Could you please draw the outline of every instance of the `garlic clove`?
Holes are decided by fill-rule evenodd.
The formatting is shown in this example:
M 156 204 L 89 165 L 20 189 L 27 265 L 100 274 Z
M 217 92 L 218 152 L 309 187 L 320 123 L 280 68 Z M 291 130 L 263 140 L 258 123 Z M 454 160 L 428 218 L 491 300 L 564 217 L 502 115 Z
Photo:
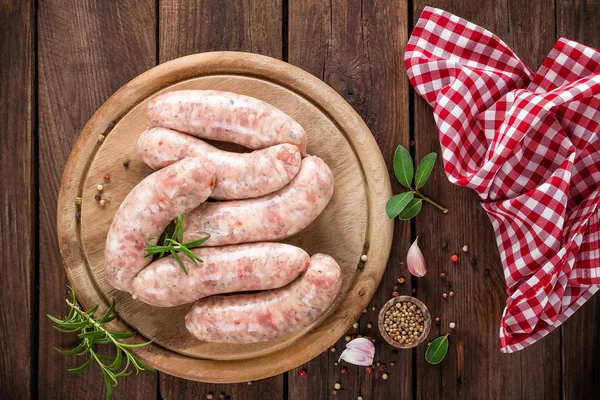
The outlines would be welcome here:
M 368 366 L 372 365 L 375 351 L 375 348 L 373 344 L 369 339 L 363 338 L 358 338 L 349 342 L 346 346 L 346 348 L 341 354 L 338 361 L 343 360 L 349 363 L 362 366 Z
M 426 273 L 426 265 L 424 257 L 417 243 L 418 236 L 410 247 L 408 251 L 407 258 L 407 266 L 409 271 L 413 276 L 418 277 L 423 277 Z

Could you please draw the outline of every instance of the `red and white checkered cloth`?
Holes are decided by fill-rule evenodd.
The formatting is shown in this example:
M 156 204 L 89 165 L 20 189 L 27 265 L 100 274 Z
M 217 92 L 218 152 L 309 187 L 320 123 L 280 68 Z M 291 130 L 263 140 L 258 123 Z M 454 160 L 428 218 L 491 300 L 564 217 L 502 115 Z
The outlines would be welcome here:
M 433 108 L 441 144 L 444 169 L 451 182 L 474 189 L 478 194 L 495 230 L 509 297 L 501 320 L 500 335 L 501 351 L 507 353 L 518 351 L 542 338 L 561 324 L 600 288 L 600 139 L 600 51 L 563 38 L 558 41 L 537 73 L 533 73 L 503 41 L 485 29 L 442 10 L 427 7 L 423 12 L 407 45 L 405 63 L 410 81 L 415 89 Z

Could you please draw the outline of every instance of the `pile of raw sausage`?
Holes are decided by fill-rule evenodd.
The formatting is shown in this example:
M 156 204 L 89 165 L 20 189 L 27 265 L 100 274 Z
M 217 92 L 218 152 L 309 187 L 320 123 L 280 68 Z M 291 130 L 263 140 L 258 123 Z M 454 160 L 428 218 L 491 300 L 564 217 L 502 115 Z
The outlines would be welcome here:
M 152 127 L 141 134 L 138 143 L 138 150 L 144 162 L 157 171 L 144 179 L 130 192 L 118 209 L 108 233 L 105 250 L 105 267 L 108 280 L 115 288 L 132 293 L 134 297 L 154 306 L 165 307 L 195 302 L 186 316 L 186 327 L 195 338 L 214 343 L 247 343 L 273 340 L 300 330 L 315 321 L 333 302 L 341 288 L 341 271 L 334 258 L 323 254 L 308 255 L 302 248 L 275 242 L 300 232 L 317 218 L 330 201 L 334 189 L 333 174 L 322 159 L 306 154 L 307 141 L 304 129 L 283 111 L 252 97 L 212 90 L 173 91 L 157 96 L 148 104 L 147 117 Z M 186 242 L 211 236 L 202 246 L 191 250 L 204 261 L 196 265 L 182 256 L 188 275 L 171 256 L 153 261 L 143 256 L 147 238 L 159 238 L 169 223 L 180 214 L 184 214 L 183 236 Z M 248 153 L 232 153 L 215 148 L 199 138 L 236 143 L 256 151 Z M 204 202 L 209 198 L 219 201 Z

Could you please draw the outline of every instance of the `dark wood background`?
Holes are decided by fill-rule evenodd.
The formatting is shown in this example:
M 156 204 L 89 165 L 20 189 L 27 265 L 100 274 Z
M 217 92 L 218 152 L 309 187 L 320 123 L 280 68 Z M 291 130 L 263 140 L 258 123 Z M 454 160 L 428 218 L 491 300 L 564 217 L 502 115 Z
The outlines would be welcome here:
M 250 51 L 282 59 L 309 71 L 339 92 L 368 123 L 390 167 L 396 145 L 410 146 L 417 158 L 439 149 L 430 107 L 409 88 L 402 62 L 406 40 L 424 5 L 441 7 L 495 32 L 511 46 L 532 69 L 536 69 L 561 35 L 600 48 L 600 2 L 596 0 L 411 0 L 36 0 L 0 0 L 0 232 L 3 244 L 0 254 L 0 399 L 102 399 L 105 395 L 101 374 L 94 368 L 73 376 L 65 371 L 80 361 L 58 354 L 53 348 L 71 345 L 73 340 L 53 330 L 45 314 L 64 315 L 66 281 L 57 247 L 55 210 L 60 177 L 71 148 L 84 124 L 101 104 L 124 83 L 155 65 L 187 54 L 216 50 Z M 427 205 L 412 223 L 397 223 L 395 242 L 387 271 L 370 309 L 360 320 L 359 334 L 378 337 L 376 360 L 387 364 L 389 379 L 384 381 L 379 370 L 369 376 L 363 368 L 349 366 L 346 374 L 334 362 L 346 343 L 342 337 L 335 353 L 327 352 L 303 366 L 309 375 L 300 378 L 297 370 L 252 384 L 218 385 L 189 382 L 156 372 L 125 378 L 115 392 L 116 399 L 204 399 L 208 392 L 226 394 L 232 399 L 355 399 L 360 395 L 365 399 L 600 399 L 600 296 L 596 296 L 559 329 L 540 342 L 514 355 L 500 354 L 498 346 L 499 320 L 505 303 L 504 282 L 491 225 L 472 192 L 448 184 L 439 162 L 425 191 L 452 210 L 447 216 Z M 375 332 L 378 307 L 389 298 L 400 275 L 408 279 L 397 291 L 409 295 L 412 289 L 442 323 L 432 328 L 432 338 L 447 331 L 449 322 L 456 322 L 447 358 L 437 367 L 424 362 L 424 346 L 394 354 Z M 424 279 L 411 280 L 402 262 L 411 240 L 417 234 L 427 258 L 429 271 Z M 438 275 L 445 271 L 456 295 L 444 300 L 440 293 L 449 290 Z M 452 252 L 462 256 L 454 266 L 449 259 Z M 342 385 L 335 398 L 331 392 L 336 382 Z M 468 255 L 460 251 L 464 243 L 471 247 Z M 441 249 L 444 240 L 450 247 Z

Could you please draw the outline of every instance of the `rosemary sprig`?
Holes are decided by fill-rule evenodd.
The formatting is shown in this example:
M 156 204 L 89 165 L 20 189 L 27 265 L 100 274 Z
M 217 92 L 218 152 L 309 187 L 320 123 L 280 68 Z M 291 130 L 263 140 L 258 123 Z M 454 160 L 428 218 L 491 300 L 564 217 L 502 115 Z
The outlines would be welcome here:
M 197 262 L 203 263 L 203 260 L 189 250 L 199 246 L 210 238 L 210 235 L 194 241 L 184 242 L 182 225 L 183 221 L 183 215 L 179 214 L 172 234 L 169 236 L 168 229 L 162 244 L 154 244 L 149 241 L 155 238 L 150 238 L 146 240 L 145 257 L 150 257 L 156 255 L 160 258 L 164 257 L 170 253 L 185 273 L 188 274 L 187 270 L 178 253 L 182 253 L 197 266 Z
M 63 354 L 80 356 L 89 354 L 87 360 L 79 367 L 68 369 L 71 373 L 81 372 L 95 361 L 101 369 L 107 392 L 107 399 L 112 399 L 112 388 L 118 386 L 118 378 L 130 375 L 135 370 L 136 374 L 142 370 L 154 371 L 151 367 L 145 364 L 136 356 L 129 351 L 133 349 L 141 348 L 150 344 L 153 340 L 138 344 L 122 343 L 117 339 L 127 339 L 135 336 L 137 332 L 117 332 L 108 330 L 104 325 L 116 318 L 117 314 L 115 310 L 115 300 L 113 299 L 109 308 L 103 316 L 97 319 L 94 315 L 99 306 L 95 305 L 89 311 L 84 311 L 78 303 L 74 288 L 69 286 L 69 297 L 66 301 L 70 308 L 68 315 L 62 320 L 47 314 L 48 318 L 55 323 L 54 328 L 63 333 L 76 333 L 81 340 L 75 348 L 68 350 L 55 349 Z M 96 347 L 102 344 L 114 345 L 116 349 L 116 356 L 106 356 L 98 353 Z

